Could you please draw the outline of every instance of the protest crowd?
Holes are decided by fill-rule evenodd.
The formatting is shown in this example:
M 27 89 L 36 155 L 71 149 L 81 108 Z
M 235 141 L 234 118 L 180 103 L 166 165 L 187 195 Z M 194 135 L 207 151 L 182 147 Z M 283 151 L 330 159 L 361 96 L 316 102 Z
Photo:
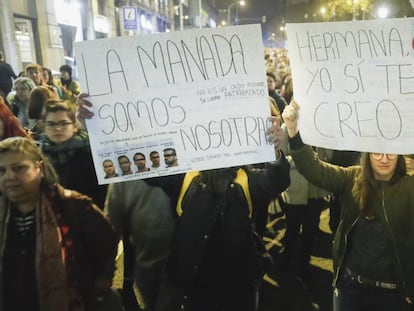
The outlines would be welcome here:
M 303 144 L 297 123 L 302 103 L 294 102 L 293 85 L 287 49 L 265 49 L 264 55 L 269 101 L 273 124 L 269 129 L 267 139 L 275 148 L 275 162 L 179 174 L 100 185 L 96 175 L 85 120 L 94 118 L 90 108 L 93 102 L 72 77 L 72 68 L 66 64 L 59 67 L 60 78 L 55 80 L 48 66 L 29 64 L 18 77 L 1 56 L 0 77 L 0 218 L 1 234 L 0 310 L 57 310 L 242 311 L 260 311 L 263 284 L 268 272 L 278 264 L 288 280 L 299 280 L 307 290 L 316 282 L 310 272 L 311 256 L 318 236 L 327 235 L 333 240 L 332 294 L 334 311 L 369 310 L 413 310 L 414 282 L 413 258 L 414 220 L 412 209 L 414 178 L 409 172 L 414 169 L 413 158 L 401 155 L 332 150 Z M 161 152 L 155 151 L 147 156 L 137 151 L 131 159 L 125 156 L 101 163 L 106 178 L 147 173 L 161 168 L 178 166 L 179 160 L 175 148 L 166 148 Z M 267 249 L 263 238 L 276 218 L 283 220 L 284 231 L 277 259 Z M 328 232 L 320 230 L 321 213 L 328 210 L 330 216 Z M 121 274 L 121 285 L 113 286 L 114 273 Z M 275 304 L 272 310 L 280 310 Z

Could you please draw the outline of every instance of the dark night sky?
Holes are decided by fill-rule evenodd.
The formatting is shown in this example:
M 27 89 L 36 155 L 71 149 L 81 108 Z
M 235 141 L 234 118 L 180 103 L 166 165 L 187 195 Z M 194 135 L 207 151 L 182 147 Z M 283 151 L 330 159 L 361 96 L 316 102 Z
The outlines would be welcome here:
M 281 3 L 284 1 L 290 1 L 288 0 L 245 0 L 247 5 L 238 8 L 238 14 L 239 24 L 262 23 L 262 16 L 266 16 L 266 23 L 262 24 L 262 30 L 264 39 L 269 36 L 273 32 L 277 32 L 279 28 L 282 24 L 282 20 L 284 16 L 284 5 Z M 222 9 L 227 9 L 229 5 L 236 0 L 217 0 L 216 3 L 217 8 Z M 236 10 L 235 12 L 236 6 L 233 6 L 231 10 L 231 16 L 235 18 Z
M 259 23 L 263 15 L 267 15 L 267 19 L 271 18 L 280 14 L 282 6 L 281 4 L 282 0 L 245 0 L 247 4 L 243 7 L 239 7 L 239 15 L 240 23 L 252 23 L 256 18 Z M 234 0 L 220 0 L 216 2 L 217 8 L 227 8 Z M 232 15 L 236 11 L 234 6 L 232 9 Z
M 319 6 L 326 1 L 318 0 L 245 0 L 246 3 L 245 7 L 233 6 L 231 12 L 232 19 L 236 13 L 236 7 L 238 7 L 238 16 L 239 24 L 261 23 L 262 21 L 262 16 L 266 15 L 266 23 L 262 23 L 263 40 L 266 42 L 273 33 L 277 42 L 284 39 L 285 35 L 280 29 L 284 22 L 307 22 L 318 21 L 313 19 L 318 17 Z M 373 10 L 377 7 L 384 4 L 390 7 L 391 17 L 395 17 L 414 16 L 414 10 L 410 4 L 410 0 L 372 0 Z M 229 5 L 238 0 L 216 0 L 216 7 L 220 9 L 227 9 Z M 305 16 L 309 16 L 310 19 L 306 21 Z M 227 19 L 226 14 L 225 19 Z
M 306 13 L 310 13 L 315 10 L 315 6 L 318 7 L 327 1 L 315 0 L 246 0 L 246 5 L 239 9 L 240 24 L 248 23 L 250 19 L 256 19 L 259 23 L 262 15 L 267 15 L 267 27 L 273 26 L 278 28 L 286 14 L 286 4 L 296 8 L 292 9 L 297 13 L 303 10 L 305 11 L 310 10 Z M 383 5 L 389 6 L 392 16 L 389 17 L 396 17 L 413 16 L 414 11 L 409 2 L 414 0 L 371 0 L 374 8 Z M 220 8 L 226 8 L 232 3 L 237 0 L 216 0 L 216 5 Z M 294 17 L 289 14 L 291 18 L 296 19 L 288 22 L 302 22 L 302 15 L 297 16 L 293 13 Z M 233 6 L 232 13 L 234 10 Z

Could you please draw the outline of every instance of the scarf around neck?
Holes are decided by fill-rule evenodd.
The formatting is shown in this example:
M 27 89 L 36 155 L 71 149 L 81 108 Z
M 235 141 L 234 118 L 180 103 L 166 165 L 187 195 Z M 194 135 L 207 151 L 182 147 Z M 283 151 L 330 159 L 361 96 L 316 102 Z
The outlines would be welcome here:
M 72 77 L 71 77 L 67 80 L 60 79 L 62 85 L 68 87 L 72 82 Z
M 89 141 L 87 133 L 85 130 L 79 130 L 75 135 L 66 141 L 59 144 L 52 142 L 47 136 L 43 135 L 41 142 L 41 148 L 43 152 L 47 155 L 53 166 L 58 166 L 65 165 L 72 156 L 76 152 L 80 149 L 84 148 L 89 146 Z
M 62 218 L 57 207 L 53 205 L 54 200 L 46 193 L 42 193 L 40 204 L 36 209 L 35 215 L 36 229 L 35 263 L 36 277 L 38 292 L 39 310 L 52 311 L 56 310 L 65 311 L 79 311 L 83 310 L 83 306 L 78 303 L 79 299 L 75 289 L 71 284 L 67 271 L 68 260 L 66 247 L 62 241 L 65 235 L 62 225 L 58 220 Z M 11 204 L 4 196 L 0 200 L 0 245 L 1 252 L 3 252 L 7 241 L 7 226 L 9 219 Z M 0 265 L 0 291 L 4 288 L 2 273 L 2 265 Z M 5 302 L 3 302 L 0 294 L 0 310 Z M 1 262 L 3 258 L 3 253 L 1 253 Z

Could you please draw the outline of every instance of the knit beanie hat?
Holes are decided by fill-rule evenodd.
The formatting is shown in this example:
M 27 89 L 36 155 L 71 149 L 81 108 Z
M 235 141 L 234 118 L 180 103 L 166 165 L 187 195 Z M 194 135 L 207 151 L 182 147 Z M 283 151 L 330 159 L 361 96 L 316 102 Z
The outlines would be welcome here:
M 36 86 L 32 79 L 25 77 L 21 77 L 17 79 L 16 79 L 14 83 L 14 86 L 20 85 L 24 87 L 26 89 L 30 91 L 36 87 Z

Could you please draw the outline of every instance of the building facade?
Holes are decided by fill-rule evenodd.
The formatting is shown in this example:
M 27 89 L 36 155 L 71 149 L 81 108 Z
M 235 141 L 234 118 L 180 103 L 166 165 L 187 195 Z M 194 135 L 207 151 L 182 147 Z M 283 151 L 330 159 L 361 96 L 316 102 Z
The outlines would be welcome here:
M 37 63 L 57 71 L 61 64 L 68 64 L 75 67 L 74 43 L 78 41 L 129 35 L 138 35 L 156 32 L 174 31 L 174 16 L 175 12 L 173 0 L 55 0 L 0 0 L 1 5 L 0 16 L 0 50 L 4 53 L 6 61 L 11 64 L 16 73 L 23 70 L 29 63 Z
M 214 0 L 174 0 L 174 21 L 176 30 L 182 30 L 196 28 L 215 28 L 217 25 L 218 15 L 218 11 Z

